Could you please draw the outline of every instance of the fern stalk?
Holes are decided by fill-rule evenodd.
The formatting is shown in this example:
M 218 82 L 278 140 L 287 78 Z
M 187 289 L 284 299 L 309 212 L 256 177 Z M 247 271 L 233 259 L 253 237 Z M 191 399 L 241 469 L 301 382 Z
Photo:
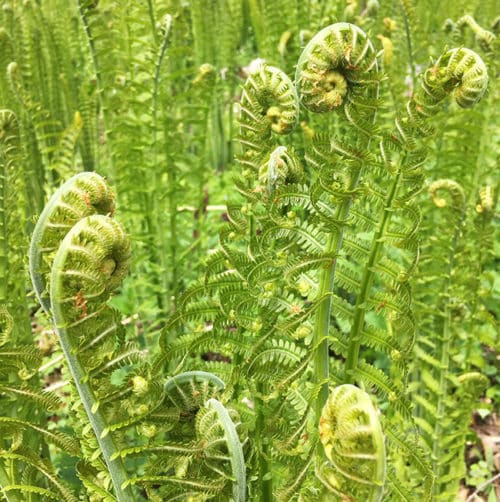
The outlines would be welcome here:
M 399 169 L 393 181 L 388 194 L 381 221 L 378 229 L 372 240 L 370 252 L 367 263 L 364 270 L 360 288 L 360 292 L 356 300 L 353 323 L 350 334 L 347 359 L 345 365 L 346 383 L 354 383 L 353 371 L 358 365 L 361 342 L 361 335 L 363 329 L 366 309 L 365 304 L 368 298 L 375 273 L 374 266 L 379 259 L 383 246 L 383 242 L 382 237 L 389 223 L 392 212 L 391 209 L 398 190 L 399 181 L 401 177 L 401 169 Z M 404 157 L 401 164 L 404 165 Z
M 259 466 L 258 471 L 259 475 L 258 484 L 260 488 L 257 492 L 261 494 L 260 500 L 263 502 L 273 502 L 273 493 L 272 470 L 270 458 L 271 454 L 271 450 L 269 442 L 264 439 L 264 418 L 263 409 L 265 409 L 265 403 L 260 397 L 256 397 L 255 401 L 256 409 L 255 435 L 256 441 L 256 449 L 260 452 L 259 457 Z M 256 390 L 258 396 L 265 395 L 265 386 L 263 383 L 259 383 Z
M 7 165 L 0 159 L 0 165 L 1 169 L 0 176 L 0 279 L 0 304 L 6 302 L 7 298 L 7 281 L 9 265 L 8 264 L 8 252 L 6 208 L 5 209 L 6 193 L 7 171 Z
M 96 399 L 90 387 L 86 382 L 86 373 L 71 349 L 72 345 L 70 341 L 68 333 L 65 327 L 64 317 L 60 302 L 56 302 L 53 306 L 53 313 L 60 344 L 66 359 L 66 361 L 83 405 L 100 447 L 115 489 L 115 494 L 119 502 L 133 502 L 135 498 L 130 486 L 122 487 L 128 480 L 128 478 L 122 458 L 120 457 L 112 459 L 113 455 L 118 449 L 111 436 L 107 432 L 105 422 L 99 410 L 95 408 Z
M 449 251 L 449 262 L 444 296 L 446 303 L 443 310 L 443 323 L 440 364 L 440 371 L 438 399 L 436 410 L 436 418 L 433 435 L 434 440 L 432 453 L 433 471 L 437 479 L 440 479 L 441 466 L 439 460 L 441 458 L 440 451 L 440 447 L 442 443 L 440 439 L 444 431 L 443 426 L 444 415 L 446 410 L 446 399 L 448 395 L 448 370 L 450 366 L 450 354 L 452 338 L 451 321 L 450 294 L 452 287 L 451 281 L 453 267 L 455 260 L 455 253 L 459 237 L 462 231 L 462 223 L 464 216 L 463 212 L 454 233 L 453 241 Z M 435 483 L 433 489 L 435 495 L 439 495 L 435 491 L 440 487 L 440 483 Z
M 332 265 L 322 271 L 319 282 L 318 298 L 326 298 L 322 302 L 317 311 L 314 324 L 313 345 L 315 348 L 315 355 L 313 360 L 315 379 L 315 383 L 322 385 L 315 404 L 316 412 L 316 417 L 318 422 L 329 395 L 329 355 L 328 336 L 330 324 L 330 319 L 332 298 L 331 295 L 333 289 L 337 260 L 338 259 L 334 258 Z M 325 252 L 328 254 L 332 253 L 336 256 L 342 247 L 343 233 L 344 226 L 337 233 L 329 235 L 327 246 Z M 346 221 L 352 202 L 352 198 L 347 198 L 339 208 L 337 214 L 337 220 L 342 221 Z M 362 168 L 358 168 L 354 174 L 348 190 L 354 190 L 358 184 Z
M 50 288 L 51 305 L 52 313 L 60 344 L 66 359 L 67 364 L 81 400 L 99 445 L 113 484 L 118 502 L 130 502 L 135 500 L 131 486 L 127 484 L 128 479 L 123 460 L 113 456 L 118 449 L 107 429 L 105 420 L 99 409 L 99 402 L 89 384 L 88 372 L 82 365 L 75 351 L 75 335 L 69 331 L 76 323 L 68 320 L 68 310 L 72 308 L 75 301 L 72 296 L 68 296 L 68 276 L 75 275 L 75 271 L 67 270 L 71 251 L 78 248 L 72 239 L 87 230 L 85 224 L 90 230 L 93 221 L 102 225 L 96 229 L 102 234 L 106 231 L 105 222 L 110 219 L 106 216 L 100 215 L 82 220 L 67 234 L 54 259 L 51 275 Z M 115 255 L 104 257 L 101 266 L 102 270 L 107 270 L 106 266 L 113 267 L 112 272 L 119 270 Z M 85 263 L 82 269 L 76 275 L 84 276 L 88 274 L 88 281 L 96 281 L 90 268 L 85 269 Z M 108 288 L 112 281 L 109 277 Z
M 364 150 L 369 147 L 376 115 L 376 105 L 361 109 L 357 106 L 354 90 L 362 91 L 366 98 L 376 98 L 378 94 L 377 60 L 374 49 L 367 35 L 359 28 L 348 23 L 336 23 L 322 30 L 313 37 L 302 52 L 297 65 L 296 80 L 302 104 L 311 111 L 318 113 L 332 112 L 342 108 L 349 123 L 362 133 L 357 148 Z M 348 196 L 339 203 L 335 219 L 340 225 L 337 231 L 329 234 L 325 252 L 334 256 L 332 265 L 322 271 L 319 282 L 318 298 L 321 302 L 315 317 L 313 338 L 315 383 L 321 387 L 315 405 L 315 419 L 318 424 L 324 406 L 328 400 L 329 364 L 329 346 L 328 342 L 333 288 L 337 257 L 341 249 L 346 222 L 353 199 L 353 191 L 357 188 L 365 162 L 359 161 L 353 166 L 347 191 Z M 351 105 L 345 105 L 351 99 Z

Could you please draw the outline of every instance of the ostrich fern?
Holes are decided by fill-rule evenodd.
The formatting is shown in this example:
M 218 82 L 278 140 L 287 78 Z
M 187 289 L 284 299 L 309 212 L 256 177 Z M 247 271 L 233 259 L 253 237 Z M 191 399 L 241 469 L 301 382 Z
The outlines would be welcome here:
M 495 93 L 486 71 L 494 75 L 497 38 L 485 19 L 493 15 L 490 1 L 466 15 L 446 0 L 450 20 L 443 24 L 418 2 L 322 2 L 211 0 L 208 14 L 202 1 L 132 2 L 52 0 L 20 3 L 6 0 L 0 20 L 0 175 L 0 426 L 0 496 L 10 502 L 49 500 L 149 500 L 374 501 L 452 500 L 464 474 L 463 451 L 472 408 L 488 383 L 477 360 L 479 328 L 493 321 L 488 303 L 497 187 L 494 175 Z M 30 343 L 30 308 L 35 297 L 44 310 L 36 315 L 42 325 L 52 322 L 57 339 L 49 361 Z M 54 367 L 63 379 L 47 389 L 44 375 Z M 25 259 L 27 251 L 34 294 L 26 294 Z M 224 224 L 214 233 L 214 216 L 222 207 Z M 265 59 L 246 65 L 257 49 Z

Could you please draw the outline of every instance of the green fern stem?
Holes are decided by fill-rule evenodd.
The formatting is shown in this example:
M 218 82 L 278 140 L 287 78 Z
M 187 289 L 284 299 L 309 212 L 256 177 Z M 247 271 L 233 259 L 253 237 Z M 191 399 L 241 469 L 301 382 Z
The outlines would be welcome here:
M 315 380 L 315 383 L 321 385 L 315 405 L 317 422 L 328 399 L 329 393 L 329 353 L 328 336 L 330 324 L 332 296 L 337 260 L 335 258 L 331 266 L 323 270 L 320 276 L 318 298 L 324 298 L 316 313 L 314 325 L 313 340 L 313 345 L 315 348 L 315 355 L 313 360 Z M 336 233 L 332 233 L 329 235 L 325 253 L 336 256 L 342 248 L 343 234 L 344 226 Z M 352 197 L 348 197 L 339 207 L 336 216 L 336 220 L 343 222 L 347 219 L 352 202 Z M 353 173 L 348 191 L 353 191 L 358 185 L 361 173 L 361 165 Z
M 354 312 L 354 318 L 350 334 L 347 358 L 345 365 L 345 383 L 354 383 L 353 370 L 357 367 L 359 360 L 359 355 L 361 343 L 361 334 L 363 329 L 366 309 L 365 304 L 368 298 L 375 273 L 374 266 L 379 259 L 383 246 L 383 242 L 382 238 L 390 221 L 393 203 L 396 197 L 401 176 L 401 169 L 399 169 L 392 182 L 385 204 L 382 219 L 375 235 L 372 240 L 371 247 L 367 263 L 364 269 L 359 294 L 357 297 Z M 404 164 L 404 157 L 401 163 Z
M 162 38 L 155 66 L 153 85 L 152 126 L 152 165 L 154 173 L 154 180 L 155 186 L 162 186 L 162 180 L 163 170 L 157 168 L 158 164 L 158 149 L 161 142 L 157 142 L 158 122 L 158 101 L 161 78 L 161 71 L 164 59 L 169 45 L 172 25 L 172 17 L 168 14 L 164 16 L 161 25 L 161 32 Z M 152 208 L 151 211 L 146 212 L 146 221 L 148 229 L 154 229 L 154 233 L 160 241 L 159 246 L 151 247 L 151 262 L 155 263 L 159 263 L 163 271 L 167 270 L 167 263 L 168 259 L 166 255 L 167 243 L 166 232 L 162 231 L 163 222 L 162 211 L 157 197 L 152 193 L 147 193 L 145 203 L 147 208 Z M 164 272 L 162 272 L 161 285 L 165 293 L 156 293 L 158 306 L 162 310 L 165 305 L 169 305 L 169 294 L 168 275 Z M 154 14 L 151 3 L 148 2 L 151 20 L 154 21 Z M 157 36 L 155 27 L 153 24 L 155 39 L 156 41 Z M 167 296 L 166 301 L 164 301 L 163 295 Z M 156 215 L 154 223 L 152 215 Z
M 266 387 L 264 383 L 258 383 L 256 388 L 257 394 L 255 399 L 256 411 L 255 433 L 256 443 L 256 449 L 259 453 L 259 460 L 258 458 L 259 467 L 258 471 L 259 475 L 258 483 L 261 502 L 271 502 L 274 500 L 273 495 L 273 490 L 271 458 L 271 450 L 269 442 L 264 435 L 264 424 L 265 416 L 263 412 L 265 408 L 265 402 L 259 396 L 266 394 Z
M 221 402 L 216 399 L 212 398 L 205 403 L 206 408 L 213 410 L 216 414 L 218 422 L 221 424 L 225 439 L 232 470 L 233 490 L 233 498 L 235 502 L 246 502 L 246 470 L 242 447 L 238 435 L 237 431 L 228 411 Z
M 9 171 L 10 164 L 9 159 L 9 154 L 13 147 L 16 137 L 19 133 L 16 116 L 11 110 L 0 110 L 0 279 L 0 304 L 6 303 L 7 299 L 9 268 L 9 234 L 6 201 L 8 193 L 8 182 L 10 178 Z
M 455 226 L 452 242 L 449 248 L 448 265 L 443 296 L 445 304 L 443 310 L 443 324 L 440 347 L 441 355 L 440 360 L 438 402 L 436 408 L 436 417 L 433 434 L 432 465 L 437 481 L 441 476 L 441 456 L 442 436 L 444 432 L 443 422 L 446 411 L 446 399 L 448 392 L 450 357 L 450 352 L 452 348 L 452 326 L 450 302 L 452 287 L 452 272 L 454 268 L 457 244 L 463 230 L 463 224 L 466 209 L 465 202 L 465 196 L 460 186 L 451 180 L 438 180 L 431 185 L 430 190 L 435 203 L 439 207 L 445 207 L 444 199 L 436 198 L 436 187 L 448 188 L 452 196 L 451 210 L 455 212 L 459 211 Z M 440 487 L 440 483 L 435 483 L 433 489 L 434 495 L 440 495 L 437 491 Z
M 406 39 L 407 44 L 408 60 L 408 64 L 410 68 L 411 78 L 412 82 L 411 84 L 413 89 L 415 86 L 416 78 L 415 67 L 413 59 L 413 52 L 411 34 L 408 16 L 406 10 L 402 4 L 402 13 L 404 22 Z
M 152 31 L 155 43 L 159 42 L 158 41 L 158 36 L 156 32 L 156 26 L 154 9 L 153 5 L 152 0 L 147 0 L 148 8 L 148 13 L 150 18 L 151 26 L 151 31 Z
M 3 489 L 10 485 L 14 484 L 11 478 L 0 462 L 0 492 L 7 502 L 23 502 L 15 492 L 11 492 L 9 493 Z
M 0 156 L 0 236 L 0 277 L 2 278 L 0 282 L 0 304 L 5 303 L 7 299 L 7 280 L 9 267 L 8 264 L 8 239 L 6 211 L 5 205 L 6 197 L 6 192 L 7 168 L 6 164 Z
M 362 134 L 357 147 L 361 150 L 367 149 L 374 131 L 375 105 L 366 109 L 358 106 L 357 101 L 361 95 L 369 99 L 376 99 L 378 92 L 378 70 L 376 54 L 368 37 L 360 28 L 348 23 L 337 23 L 323 29 L 312 38 L 303 51 L 298 61 L 295 78 L 299 92 L 301 103 L 312 112 L 318 113 L 331 112 L 342 109 L 349 123 Z M 315 406 L 315 417 L 318 422 L 329 394 L 328 386 L 329 378 L 329 354 L 328 339 L 333 287 L 336 268 L 336 258 L 331 266 L 322 271 L 319 282 L 318 298 L 321 302 L 315 317 L 313 343 L 315 349 L 314 364 L 315 383 L 321 386 Z M 334 256 L 338 255 L 342 246 L 344 228 L 352 202 L 352 195 L 341 201 L 335 218 L 341 225 L 338 231 L 329 235 L 325 252 Z M 364 162 L 359 162 L 352 167 L 347 194 L 357 189 Z
M 118 502 L 130 502 L 135 500 L 132 489 L 128 484 L 128 478 L 122 457 L 114 458 L 118 449 L 107 429 L 105 420 L 99 409 L 99 402 L 89 384 L 88 374 L 78 358 L 77 349 L 78 339 L 72 329 L 79 329 L 82 322 L 90 321 L 90 326 L 85 331 L 91 329 L 93 317 L 99 316 L 111 291 L 119 285 L 128 268 L 130 252 L 129 243 L 127 238 L 119 225 L 107 216 L 93 215 L 78 222 L 65 236 L 54 258 L 50 280 L 50 295 L 52 312 L 61 347 L 81 400 L 99 445 L 113 484 Z
M 77 0 L 78 9 L 88 44 L 90 54 L 95 73 L 97 88 L 97 92 L 99 107 L 102 114 L 102 126 L 104 137 L 108 136 L 105 113 L 107 109 L 104 102 L 104 91 L 105 87 L 103 83 L 103 79 L 98 59 L 98 53 L 92 33 L 89 17 L 90 10 L 94 8 L 88 0 Z M 113 173 L 113 177 L 115 177 L 115 172 L 113 168 L 113 155 L 111 155 L 111 149 L 109 141 L 105 141 L 108 151 L 107 160 L 110 166 L 110 172 Z M 98 156 L 99 149 L 96 149 L 96 156 Z M 98 164 L 98 159 L 96 159 L 96 163 Z M 95 130 L 99 130 L 98 126 Z
M 81 400 L 100 447 L 115 489 L 115 494 L 119 502 L 130 502 L 136 500 L 130 486 L 123 489 L 121 488 L 128 480 L 128 478 L 123 461 L 120 456 L 111 461 L 111 459 L 118 449 L 110 434 L 106 434 L 106 424 L 99 411 L 93 408 L 97 401 L 90 387 L 85 380 L 86 372 L 80 364 L 78 358 L 72 351 L 72 346 L 68 332 L 65 328 L 64 316 L 60 305 L 57 303 L 53 310 L 59 341 Z

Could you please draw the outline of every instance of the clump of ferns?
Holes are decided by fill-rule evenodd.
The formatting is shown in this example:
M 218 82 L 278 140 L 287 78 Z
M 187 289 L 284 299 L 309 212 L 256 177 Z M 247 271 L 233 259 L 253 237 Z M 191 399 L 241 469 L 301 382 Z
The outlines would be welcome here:
M 448 500 L 456 494 L 460 479 L 466 474 L 462 459 L 471 413 L 478 399 L 488 384 L 487 377 L 478 372 L 471 363 L 471 348 L 477 337 L 474 327 L 480 321 L 482 325 L 491 321 L 482 303 L 485 292 L 481 293 L 482 272 L 490 256 L 493 208 L 493 195 L 490 187 L 483 188 L 472 208 L 467 208 L 465 192 L 460 184 L 451 179 L 439 179 L 429 185 L 430 200 L 435 209 L 428 208 L 429 228 L 423 228 L 426 232 L 426 242 L 423 246 L 421 263 L 418 271 L 415 292 L 419 331 L 418 342 L 414 350 L 415 362 L 412 368 L 412 382 L 410 386 L 416 406 L 414 416 L 422 437 L 431 454 L 432 468 L 436 478 L 433 494 L 436 500 Z
M 81 173 L 68 180 L 50 199 L 35 228 L 30 251 L 30 270 L 35 291 L 44 309 L 52 315 L 60 343 L 72 380 L 73 404 L 71 409 L 76 419 L 71 421 L 81 440 L 81 460 L 77 467 L 78 476 L 89 493 L 104 498 L 115 496 L 117 500 L 130 501 L 143 496 L 136 487 L 141 487 L 151 500 L 174 500 L 189 491 L 193 494 L 207 494 L 224 497 L 233 492 L 235 500 L 244 500 L 246 491 L 243 451 L 239 435 L 237 416 L 219 401 L 224 383 L 210 374 L 181 375 L 172 383 L 162 381 L 163 368 L 159 364 L 151 365 L 146 358 L 146 351 L 141 351 L 133 342 L 126 339 L 120 313 L 105 303 L 113 290 L 118 287 L 127 271 L 130 259 L 130 245 L 128 237 L 118 223 L 111 217 L 114 211 L 114 195 L 103 178 L 93 173 Z
M 235 185 L 247 201 L 242 205 L 228 204 L 229 226 L 220 233 L 220 248 L 208 258 L 206 277 L 188 290 L 180 302 L 181 308 L 171 319 L 161 340 L 166 352 L 180 359 L 180 366 L 197 364 L 193 354 L 220 350 L 231 356 L 234 367 L 230 388 L 236 395 L 248 386 L 255 409 L 253 428 L 274 438 L 270 441 L 256 440 L 257 455 L 264 459 L 258 466 L 261 491 L 270 494 L 273 489 L 265 471 L 275 459 L 274 472 L 280 472 L 279 463 L 289 456 L 300 457 L 292 482 L 285 481 L 277 493 L 283 501 L 297 494 L 308 476 L 318 436 L 310 421 L 317 424 L 327 398 L 329 381 L 358 383 L 374 390 L 391 405 L 386 413 L 391 455 L 401 449 L 425 479 L 425 491 L 429 493 L 433 475 L 415 444 L 388 424 L 397 412 L 411 422 L 410 403 L 406 394 L 407 362 L 413 346 L 415 325 L 408 282 L 416 262 L 419 213 L 412 199 L 422 186 L 422 166 L 427 153 L 421 140 L 433 132 L 425 121 L 436 112 L 442 100 L 452 91 L 461 106 L 470 107 L 482 97 L 488 80 L 481 58 L 466 49 L 449 50 L 423 76 L 422 85 L 397 117 L 393 132 L 379 131 L 375 125 L 380 79 L 376 53 L 365 33 L 353 25 L 338 23 L 321 31 L 310 41 L 298 63 L 296 79 L 300 101 L 314 113 L 339 110 L 346 120 L 338 130 L 347 133 L 343 138 L 316 133 L 310 140 L 305 160 L 311 175 L 304 175 L 303 162 L 288 145 L 277 144 L 278 134 L 289 132 L 296 121 L 297 95 L 287 76 L 264 64 L 249 76 L 242 95 L 241 132 L 243 175 Z M 393 367 L 389 376 L 363 359 L 362 347 L 372 347 L 392 359 Z M 389 492 L 407 498 L 411 489 L 403 487 L 392 469 L 388 469 Z M 177 340 L 169 341 L 171 329 L 186 323 L 189 331 Z M 343 366 L 330 359 L 330 349 L 346 361 Z

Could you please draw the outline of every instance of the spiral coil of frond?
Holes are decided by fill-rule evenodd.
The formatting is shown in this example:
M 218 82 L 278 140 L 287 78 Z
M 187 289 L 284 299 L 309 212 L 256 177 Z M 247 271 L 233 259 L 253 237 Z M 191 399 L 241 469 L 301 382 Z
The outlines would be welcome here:
M 361 29 L 354 25 L 347 23 L 336 23 L 322 30 L 311 39 L 305 48 L 298 62 L 296 73 L 296 80 L 302 103 L 305 107 L 315 112 L 326 112 L 346 104 L 351 100 L 350 95 L 356 95 L 359 87 L 376 86 L 378 81 L 373 80 L 377 70 L 377 62 L 375 50 L 367 36 Z
M 453 180 L 445 179 L 441 179 L 433 182 L 428 189 L 430 195 L 434 203 L 439 208 L 444 208 L 449 204 L 445 198 L 438 195 L 438 192 L 442 190 L 448 191 L 451 199 L 451 210 L 461 213 L 465 210 L 465 194 L 462 186 Z
M 314 112 L 321 113 L 332 111 L 338 108 L 343 110 L 347 120 L 361 133 L 370 136 L 374 130 L 373 117 L 376 110 L 380 77 L 378 70 L 377 54 L 370 40 L 364 31 L 351 23 L 336 23 L 318 32 L 307 44 L 298 61 L 295 78 L 301 102 L 305 107 Z
M 267 151 L 267 145 L 273 133 L 281 135 L 290 133 L 298 123 L 299 108 L 298 99 L 294 85 L 285 73 L 275 67 L 262 63 L 249 75 L 243 89 L 241 100 L 240 124 L 241 132 L 240 141 L 244 148 L 243 156 L 239 159 L 242 164 L 258 170 L 259 163 L 263 154 Z
M 426 70 L 423 76 L 422 85 L 425 93 L 419 93 L 415 98 L 417 105 L 421 106 L 423 110 L 418 110 L 423 116 L 432 112 L 435 106 L 449 94 L 452 94 L 458 105 L 464 108 L 472 107 L 479 102 L 485 93 L 488 85 L 488 75 L 486 66 L 480 56 L 472 50 L 465 48 L 456 48 L 448 51 L 441 56 L 432 67 Z
M 37 297 L 46 312 L 50 312 L 50 300 L 47 296 L 48 292 L 46 288 L 54 254 L 63 238 L 76 222 L 85 217 L 94 214 L 113 214 L 114 208 L 114 195 L 103 178 L 95 173 L 82 173 L 73 177 L 61 186 L 48 203 L 39 218 L 32 237 L 30 252 L 30 273 Z
M 386 465 L 384 439 L 378 415 L 367 393 L 352 385 L 346 384 L 335 388 L 331 393 L 322 413 L 319 425 L 320 437 L 327 457 L 334 469 L 320 468 L 318 473 L 323 482 L 336 493 L 359 500 L 363 496 L 365 500 L 373 502 L 382 500 Z
M 455 22 L 450 19 L 446 20 L 443 26 L 444 30 L 451 33 L 454 39 L 458 42 L 462 41 L 465 29 L 467 26 L 474 33 L 476 40 L 481 48 L 488 53 L 492 53 L 494 49 L 494 45 L 497 37 L 493 32 L 487 30 L 478 24 L 476 20 L 471 15 L 464 15 Z

